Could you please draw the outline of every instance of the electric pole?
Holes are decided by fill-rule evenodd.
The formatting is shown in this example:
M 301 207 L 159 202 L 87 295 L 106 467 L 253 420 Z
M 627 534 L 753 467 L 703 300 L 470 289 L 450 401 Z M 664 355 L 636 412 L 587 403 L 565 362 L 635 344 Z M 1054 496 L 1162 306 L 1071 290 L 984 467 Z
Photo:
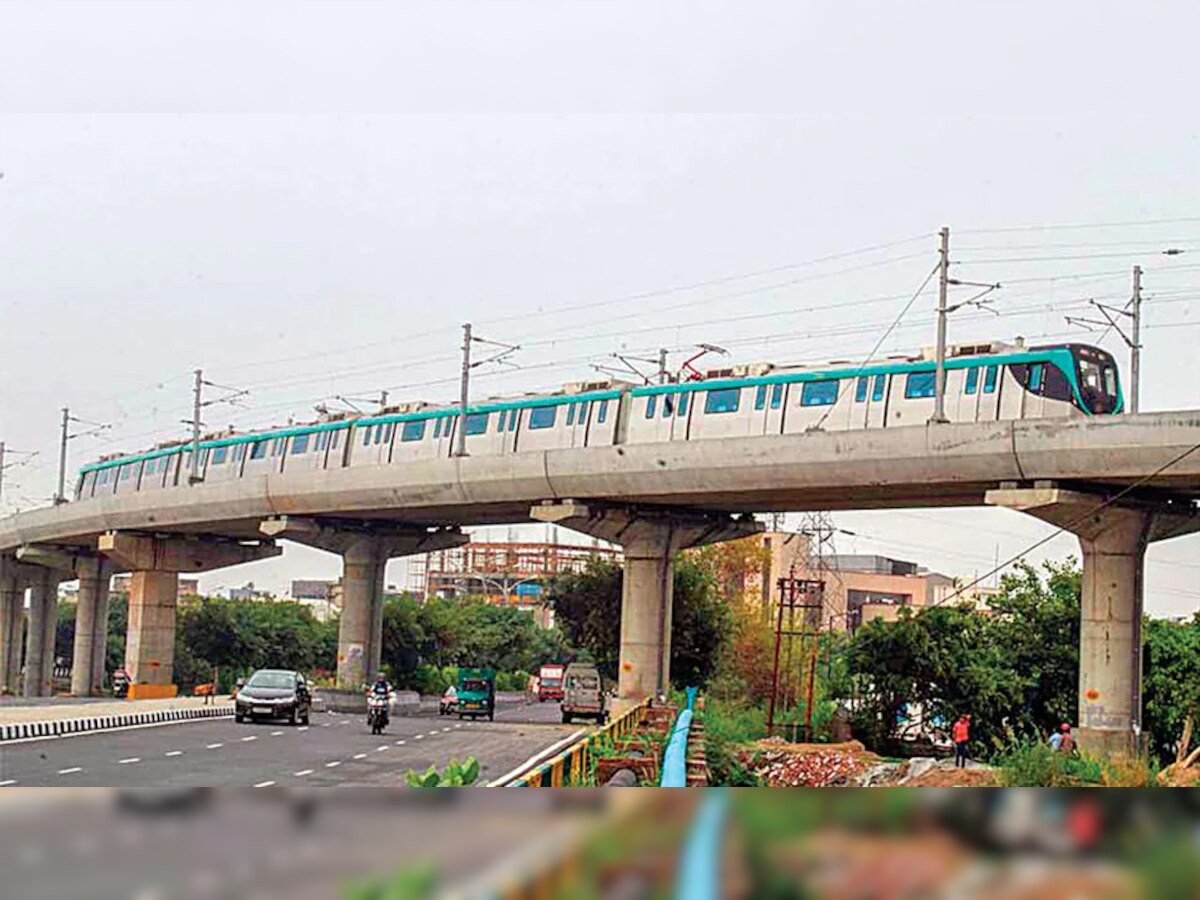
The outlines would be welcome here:
M 472 339 L 472 326 L 469 322 L 463 325 L 462 364 L 460 394 L 460 408 L 457 427 L 454 456 L 466 457 L 466 426 L 467 408 L 469 400 L 469 382 L 471 366 L 470 355 Z
M 949 227 L 943 227 L 939 233 L 939 284 L 935 386 L 935 407 L 930 422 L 943 423 L 948 421 L 945 415 L 945 395 L 946 373 L 945 365 L 948 309 L 947 305 L 949 281 Z
M 1142 293 L 1141 288 L 1142 267 L 1135 264 L 1133 272 L 1132 319 L 1131 360 L 1131 378 L 1129 412 L 1136 415 L 1139 411 L 1140 369 L 1140 353 L 1141 349 L 1140 338 Z
M 3 497 L 3 477 L 5 466 L 5 442 L 0 441 L 0 505 L 2 505 Z
M 202 369 L 195 369 L 194 374 L 194 391 L 193 416 L 191 421 L 192 431 L 192 440 L 190 464 L 189 484 L 195 484 L 200 481 L 199 468 L 200 461 L 199 456 L 199 448 L 201 425 L 201 417 L 203 382 Z
M 61 430 L 57 490 L 53 500 L 54 505 L 60 505 L 66 502 L 65 493 L 65 476 L 67 453 L 67 445 L 70 438 L 69 433 L 70 414 L 68 408 L 64 407 L 61 411 Z
M 667 358 L 668 352 L 666 348 L 660 348 L 659 352 L 658 361 L 659 376 L 658 380 L 660 384 L 665 384 L 669 383 L 670 379 L 667 369 Z

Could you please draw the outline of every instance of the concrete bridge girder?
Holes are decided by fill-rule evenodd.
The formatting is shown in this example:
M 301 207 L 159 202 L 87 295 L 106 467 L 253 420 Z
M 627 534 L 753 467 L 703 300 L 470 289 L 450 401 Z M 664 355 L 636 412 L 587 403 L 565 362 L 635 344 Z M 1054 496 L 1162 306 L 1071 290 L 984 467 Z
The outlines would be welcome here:
M 1075 534 L 1081 545 L 1083 559 L 1080 635 L 1080 666 L 1078 710 L 1080 744 L 1098 752 L 1127 752 L 1135 747 L 1142 728 L 1142 626 L 1145 550 L 1153 542 L 1200 531 L 1200 515 L 1180 505 L 1134 501 L 1114 503 L 1092 494 L 1049 486 L 1030 488 L 1004 488 L 988 492 L 987 503 L 1021 511 Z
M 737 518 L 721 513 L 609 505 L 567 500 L 535 505 L 529 513 L 534 520 L 556 524 L 622 546 L 625 562 L 622 585 L 618 698 L 623 703 L 635 702 L 648 696 L 667 693 L 670 683 L 671 628 L 673 616 L 673 557 L 683 549 L 761 533 L 763 526 L 749 517 Z
M 386 565 L 389 559 L 456 547 L 468 543 L 471 538 L 457 529 L 437 528 L 287 516 L 281 516 L 263 521 L 259 531 L 268 536 L 290 540 L 340 555 L 343 560 L 343 592 L 339 631 L 337 666 L 338 690 L 356 692 L 380 668 L 382 655 L 382 620 Z

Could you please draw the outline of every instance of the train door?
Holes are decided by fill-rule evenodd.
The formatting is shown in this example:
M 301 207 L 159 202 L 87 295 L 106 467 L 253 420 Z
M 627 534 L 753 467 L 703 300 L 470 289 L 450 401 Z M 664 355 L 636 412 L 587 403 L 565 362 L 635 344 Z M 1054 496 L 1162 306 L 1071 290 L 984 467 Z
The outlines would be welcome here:
M 974 422 L 979 420 L 979 415 L 983 370 L 982 366 L 972 366 L 962 371 L 958 416 L 954 421 Z
M 771 384 L 760 384 L 755 388 L 754 399 L 754 409 L 756 417 L 760 420 L 762 434 L 781 434 L 783 429 L 783 423 L 787 385 L 778 382 Z
M 522 409 L 509 409 L 499 411 L 497 425 L 497 445 L 499 453 L 506 455 L 516 452 L 516 441 L 521 418 Z
M 1022 418 L 1024 414 L 1024 403 L 1025 391 L 1014 375 L 1012 366 L 1000 366 L 999 371 L 997 418 L 1001 420 L 1013 420 Z
M 886 421 L 889 375 L 878 373 L 867 377 L 868 395 L 866 401 L 866 414 L 863 425 L 867 428 L 880 428 L 885 427 Z

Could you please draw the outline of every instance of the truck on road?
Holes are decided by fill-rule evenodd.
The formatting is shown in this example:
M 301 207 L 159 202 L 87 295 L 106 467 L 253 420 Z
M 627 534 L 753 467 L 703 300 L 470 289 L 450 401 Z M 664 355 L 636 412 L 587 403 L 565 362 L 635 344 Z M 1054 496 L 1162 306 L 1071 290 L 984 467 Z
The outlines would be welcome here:
M 456 709 L 460 720 L 468 716 L 473 720 L 485 715 L 489 721 L 494 720 L 495 708 L 495 670 L 490 668 L 460 668 L 458 674 Z
M 561 701 L 564 696 L 564 679 L 566 667 L 561 664 L 545 664 L 539 668 L 537 698 L 540 703 L 549 700 Z

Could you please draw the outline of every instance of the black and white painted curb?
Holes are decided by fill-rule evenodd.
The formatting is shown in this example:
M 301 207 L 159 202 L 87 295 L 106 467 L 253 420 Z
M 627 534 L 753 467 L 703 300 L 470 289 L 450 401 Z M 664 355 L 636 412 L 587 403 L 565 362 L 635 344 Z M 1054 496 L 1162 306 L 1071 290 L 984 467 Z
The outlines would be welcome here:
M 26 740 L 31 738 L 60 736 L 119 728 L 231 716 L 234 714 L 234 706 L 229 704 L 182 709 L 100 716 L 0 725 L 0 743 L 15 740 Z

